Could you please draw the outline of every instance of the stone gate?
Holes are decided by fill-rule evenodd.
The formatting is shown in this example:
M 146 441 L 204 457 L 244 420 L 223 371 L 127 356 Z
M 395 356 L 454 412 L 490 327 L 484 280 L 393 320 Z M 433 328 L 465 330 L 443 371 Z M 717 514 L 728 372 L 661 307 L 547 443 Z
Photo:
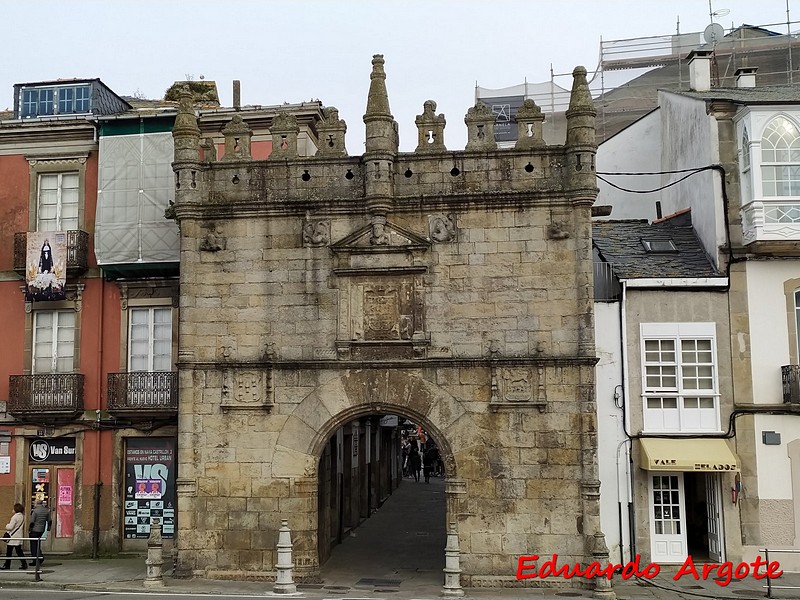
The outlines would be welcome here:
M 345 125 L 334 108 L 325 108 L 312 128 L 318 150 L 314 156 L 301 156 L 301 129 L 293 110 L 278 111 L 268 124 L 273 149 L 265 161 L 251 158 L 254 130 L 243 110 L 222 129 L 225 154 L 218 158 L 213 140 L 202 141 L 201 125 L 187 94 L 182 97 L 175 127 L 176 216 L 181 231 L 180 380 L 178 515 L 177 547 L 180 568 L 193 572 L 274 573 L 275 545 L 281 518 L 291 521 L 298 572 L 312 576 L 319 571 L 317 549 L 317 463 L 323 445 L 337 426 L 360 415 L 398 412 L 425 421 L 442 439 L 447 473 L 448 520 L 458 523 L 464 586 L 513 585 L 519 554 L 558 555 L 565 564 L 607 558 L 599 524 L 590 211 L 595 197 L 595 114 L 583 67 L 575 68 L 565 145 L 546 145 L 541 138 L 543 115 L 530 99 L 518 111 L 519 140 L 513 149 L 498 150 L 493 135 L 494 114 L 480 103 L 466 113 L 468 139 L 465 151 L 448 151 L 444 140 L 445 119 L 428 100 L 416 120 L 420 141 L 414 153 L 399 153 L 397 125 L 390 112 L 382 55 L 374 56 L 365 121 L 366 143 L 363 156 L 345 154 Z

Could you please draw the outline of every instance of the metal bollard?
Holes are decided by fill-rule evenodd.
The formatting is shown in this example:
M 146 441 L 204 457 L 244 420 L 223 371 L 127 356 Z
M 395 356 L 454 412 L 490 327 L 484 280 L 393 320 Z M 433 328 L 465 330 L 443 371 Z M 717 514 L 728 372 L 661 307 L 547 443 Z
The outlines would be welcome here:
M 150 530 L 148 541 L 148 556 L 146 561 L 147 569 L 147 576 L 143 583 L 144 588 L 160 588 L 164 587 L 163 574 L 162 568 L 163 564 L 163 550 L 162 527 L 160 519 L 154 517 Z
M 292 567 L 293 569 L 292 556 L 292 550 L 291 531 L 288 525 L 288 520 L 282 520 L 277 544 L 276 581 L 273 588 L 273 593 L 284 594 L 292 594 L 296 593 L 297 589 L 293 580 Z
M 445 574 L 445 580 L 442 592 L 442 596 L 460 597 L 465 595 L 460 583 L 460 550 L 457 530 L 455 522 L 450 522 L 448 527 L 447 540 L 445 551 L 445 567 L 443 570 Z

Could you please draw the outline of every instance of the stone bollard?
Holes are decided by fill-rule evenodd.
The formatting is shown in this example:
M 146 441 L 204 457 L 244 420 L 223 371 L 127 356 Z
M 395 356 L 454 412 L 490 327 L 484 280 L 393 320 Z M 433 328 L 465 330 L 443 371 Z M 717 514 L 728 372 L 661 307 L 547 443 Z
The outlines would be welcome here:
M 147 567 L 147 576 L 143 583 L 144 588 L 160 588 L 164 587 L 162 567 L 163 563 L 163 550 L 162 527 L 160 519 L 154 517 L 150 530 L 146 563 Z
M 604 577 L 594 577 L 595 587 L 592 598 L 600 600 L 618 600 L 612 586 L 611 580 Z M 602 564 L 609 562 L 609 555 L 604 536 L 601 532 L 595 532 L 593 539 L 593 556 L 596 561 Z
M 445 549 L 445 567 L 443 570 L 445 574 L 445 579 L 442 592 L 442 596 L 460 597 L 465 595 L 460 583 L 460 552 L 458 536 L 455 522 L 450 522 L 447 535 L 447 541 Z
M 276 581 L 273 588 L 273 592 L 279 594 L 294 594 L 297 590 L 293 578 L 292 570 L 293 566 L 292 559 L 292 550 L 291 531 L 288 525 L 288 520 L 282 520 L 277 544 Z

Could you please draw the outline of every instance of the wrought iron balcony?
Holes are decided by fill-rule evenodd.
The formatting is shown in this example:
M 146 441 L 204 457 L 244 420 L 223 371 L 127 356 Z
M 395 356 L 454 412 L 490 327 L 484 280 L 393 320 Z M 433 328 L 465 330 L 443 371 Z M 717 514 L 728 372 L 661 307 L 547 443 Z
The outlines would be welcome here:
M 178 381 L 177 372 L 162 372 L 153 372 L 109 373 L 108 381 L 107 409 L 109 413 L 120 416 L 163 416 L 176 415 L 178 406 Z
M 50 374 L 12 375 L 9 379 L 9 399 L 7 405 L 7 412 L 17 418 L 34 417 L 38 420 L 54 420 L 74 417 L 83 411 L 84 375 L 77 373 L 48 373 Z
M 783 403 L 800 404 L 800 365 L 786 365 L 781 367 L 782 377 Z
M 81 230 L 68 230 L 67 235 L 67 247 L 66 268 L 68 277 L 76 277 L 85 273 L 89 266 L 89 234 Z M 26 276 L 27 254 L 27 242 L 28 232 L 17 232 L 14 237 L 14 270 L 21 276 Z

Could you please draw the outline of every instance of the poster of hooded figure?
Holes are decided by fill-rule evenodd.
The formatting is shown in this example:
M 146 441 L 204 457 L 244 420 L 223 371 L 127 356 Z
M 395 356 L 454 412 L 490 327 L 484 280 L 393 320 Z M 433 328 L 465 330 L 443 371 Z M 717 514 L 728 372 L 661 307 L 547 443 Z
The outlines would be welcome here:
M 67 236 L 66 232 L 29 232 L 27 236 L 26 269 L 26 301 L 38 301 L 61 300 L 65 299 Z

